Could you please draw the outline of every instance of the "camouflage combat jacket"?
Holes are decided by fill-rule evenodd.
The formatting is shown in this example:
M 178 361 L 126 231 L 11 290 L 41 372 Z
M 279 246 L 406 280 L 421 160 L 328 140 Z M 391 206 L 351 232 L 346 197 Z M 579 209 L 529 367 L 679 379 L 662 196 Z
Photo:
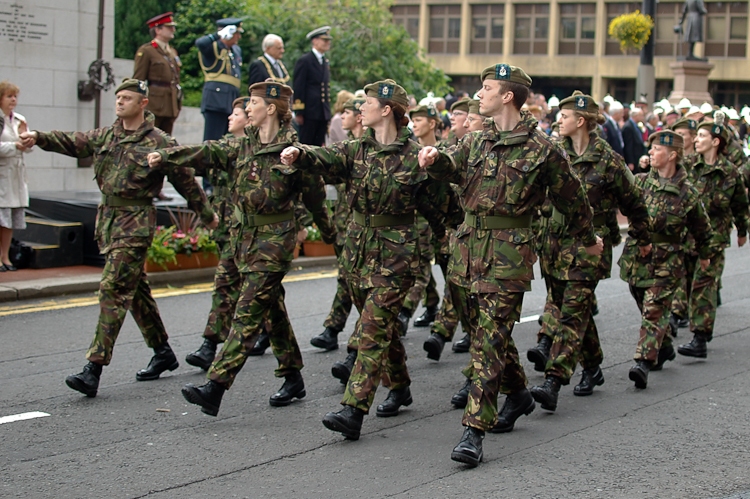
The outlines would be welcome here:
M 693 236 L 700 259 L 711 259 L 718 248 L 712 243 L 713 233 L 710 222 L 698 192 L 689 180 L 687 173 L 679 164 L 675 174 L 671 179 L 661 179 L 657 171 L 636 175 L 636 184 L 642 189 L 644 201 L 649 214 L 649 229 L 653 239 L 659 236 L 676 239 L 668 242 L 652 242 L 652 251 L 645 257 L 641 257 L 639 247 L 640 242 L 631 237 L 627 238 L 623 252 L 618 262 L 620 269 L 620 277 L 631 285 L 639 287 L 666 286 L 674 286 L 686 274 L 684 260 L 684 242 L 688 234 Z
M 37 146 L 45 150 L 80 158 L 93 157 L 95 179 L 102 194 L 130 200 L 145 200 L 149 202 L 161 192 L 165 175 L 177 190 L 187 201 L 189 208 L 199 215 L 204 224 L 212 223 L 214 214 L 202 190 L 195 181 L 193 170 L 186 166 L 149 168 L 147 155 L 159 148 L 176 145 L 176 140 L 154 127 L 154 115 L 147 111 L 146 119 L 136 131 L 125 131 L 119 118 L 112 126 L 84 132 L 38 132 Z M 101 253 L 106 253 L 115 248 L 128 247 L 149 247 L 153 238 L 156 225 L 156 208 L 151 204 L 139 206 L 110 206 L 103 203 L 98 206 L 95 234 Z
M 364 215 L 394 215 L 413 219 L 416 210 L 424 216 L 439 240 L 444 236 L 443 216 L 433 203 L 428 190 L 431 181 L 425 172 L 420 171 L 418 163 L 419 144 L 409 139 L 409 128 L 403 127 L 395 142 L 385 145 L 376 142 L 373 129 L 367 129 L 362 138 L 338 143 L 326 148 L 298 145 L 301 153 L 296 164 L 302 169 L 322 174 L 327 182 L 332 184 L 345 183 L 347 203 L 352 210 Z M 355 213 L 347 226 L 346 237 L 340 259 L 342 266 L 352 277 L 354 286 L 365 289 L 375 287 L 402 287 L 403 278 L 412 278 L 420 273 L 419 263 L 418 231 L 415 223 L 378 227 L 362 226 L 354 219 Z
M 321 231 L 331 231 L 324 203 L 325 197 L 324 185 L 321 178 L 305 174 L 293 167 L 288 167 L 280 163 L 280 152 L 296 140 L 296 135 L 291 127 L 282 127 L 272 142 L 265 145 L 261 144 L 257 127 L 251 126 L 245 129 L 246 136 L 226 138 L 216 141 L 207 141 L 200 145 L 176 147 L 158 151 L 167 165 L 193 165 L 226 170 L 229 174 L 231 195 L 230 202 L 233 208 L 230 224 L 230 240 L 235 252 L 235 260 L 240 272 L 285 272 L 289 270 L 296 242 L 297 225 L 294 218 L 267 224 L 256 224 L 252 222 L 253 215 L 271 215 L 293 212 L 297 198 L 300 193 L 306 206 L 311 212 Z
M 229 229 L 233 212 L 233 208 L 230 202 L 230 176 L 229 172 L 234 170 L 234 164 L 225 169 L 211 167 L 207 167 L 203 164 L 195 165 L 195 174 L 198 176 L 203 176 L 207 178 L 213 189 L 212 194 L 208 197 L 213 209 L 219 216 L 219 225 L 212 231 L 211 236 L 216 242 L 223 243 L 230 242 Z M 225 141 L 235 136 L 228 134 L 220 140 Z
M 644 246 L 650 242 L 648 231 L 648 214 L 632 173 L 626 166 L 622 157 L 614 152 L 605 140 L 592 133 L 587 149 L 579 157 L 575 152 L 571 139 L 566 137 L 558 143 L 566 150 L 570 160 L 570 166 L 580 180 L 593 211 L 595 231 L 604 241 L 604 250 L 600 256 L 587 254 L 580 240 L 570 235 L 565 218 L 558 211 L 553 209 L 550 217 L 541 220 L 540 261 L 542 272 L 560 280 L 596 281 L 610 277 L 612 262 L 612 248 L 619 235 L 619 227 L 610 228 L 608 223 L 616 214 L 618 207 L 631 222 L 631 235 Z
M 564 152 L 537 129 L 537 122 L 530 113 L 523 111 L 519 122 L 511 132 L 500 132 L 491 118 L 485 119 L 484 130 L 467 134 L 457 146 L 440 152 L 439 157 L 427 170 L 431 177 L 456 184 L 460 200 L 466 213 L 477 216 L 532 217 L 544 200 L 546 189 L 558 210 L 570 220 L 569 233 L 587 246 L 594 245 L 596 241 L 591 219 L 591 209 L 580 181 L 571 170 Z M 530 290 L 535 256 L 533 249 L 534 232 L 531 226 L 513 229 L 477 229 L 463 222 L 457 229 L 452 245 L 453 251 L 449 266 L 450 279 L 456 284 L 469 289 L 471 293 L 522 292 Z

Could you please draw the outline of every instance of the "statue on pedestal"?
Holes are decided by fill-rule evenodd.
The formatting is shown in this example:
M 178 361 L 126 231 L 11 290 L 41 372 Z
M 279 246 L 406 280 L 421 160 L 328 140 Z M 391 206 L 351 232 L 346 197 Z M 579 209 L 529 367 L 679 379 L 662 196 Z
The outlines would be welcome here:
M 703 0 L 686 0 L 683 7 L 682 16 L 679 24 L 675 25 L 674 29 L 676 33 L 684 33 L 683 41 L 690 43 L 690 51 L 685 60 L 705 60 L 694 55 L 695 42 L 703 42 L 703 19 L 707 12 Z M 687 17 L 687 22 L 683 30 L 683 24 Z

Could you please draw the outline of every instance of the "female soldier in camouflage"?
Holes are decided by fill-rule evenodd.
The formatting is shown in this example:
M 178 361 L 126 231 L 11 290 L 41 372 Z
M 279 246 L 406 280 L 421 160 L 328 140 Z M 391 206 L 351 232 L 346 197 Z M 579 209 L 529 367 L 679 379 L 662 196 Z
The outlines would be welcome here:
M 218 412 L 224 391 L 229 389 L 267 321 L 273 326 L 269 334 L 273 351 L 279 363 L 276 376 L 286 378 L 282 388 L 269 399 L 272 406 L 287 406 L 296 398 L 303 398 L 306 394 L 300 371 L 303 367 L 301 354 L 284 305 L 284 291 L 281 281 L 290 268 L 297 233 L 294 215 L 294 204 L 300 194 L 327 239 L 332 236 L 324 205 L 325 194 L 322 180 L 279 164 L 279 152 L 296 140 L 289 109 L 292 88 L 278 83 L 262 82 L 250 86 L 250 100 L 246 109 L 251 126 L 247 128 L 245 136 L 205 142 L 200 145 L 164 149 L 149 155 L 149 164 L 190 165 L 230 169 L 233 216 L 229 227 L 237 267 L 242 276 L 242 286 L 229 336 L 208 372 L 209 382 L 202 386 L 186 385 L 181 392 L 188 402 L 201 406 L 204 413 L 215 416 Z
M 415 223 L 415 210 L 424 215 L 439 239 L 445 236 L 441 213 L 434 207 L 427 190 L 431 181 L 418 165 L 419 145 L 409 139 L 408 120 L 405 116 L 408 101 L 406 91 L 393 80 L 385 80 L 365 86 L 366 100 L 360 109 L 367 130 L 361 139 L 346 141 L 327 148 L 300 146 L 286 149 L 281 156 L 285 165 L 296 164 L 298 168 L 322 173 L 327 182 L 334 184 L 346 182 L 348 201 L 353 210 L 341 259 L 351 277 L 350 285 L 353 301 L 360 313 L 361 335 L 356 360 L 342 400 L 343 411 L 326 413 L 322 424 L 352 440 L 359 439 L 363 418 L 370 408 L 377 388 L 381 381 L 391 390 L 386 400 L 376 409 L 379 417 L 397 416 L 399 407 L 411 404 L 410 379 L 405 365 L 406 353 L 399 336 L 398 314 L 419 270 L 418 232 Z
M 628 373 L 637 388 L 646 388 L 649 370 L 660 370 L 665 362 L 676 358 L 670 336 L 667 332 L 672 299 L 685 273 L 683 243 L 688 233 L 694 237 L 701 262 L 701 268 L 707 268 L 714 249 L 711 243 L 711 227 L 698 193 L 688 179 L 687 173 L 681 162 L 683 151 L 683 137 L 670 130 L 653 133 L 649 139 L 651 172 L 637 175 L 637 183 L 642 190 L 650 218 L 649 226 L 651 244 L 637 249 L 638 242 L 630 236 L 626 241 L 622 256 L 619 261 L 621 278 L 629 283 L 630 290 L 642 315 L 640 336 L 635 355 L 636 364 Z

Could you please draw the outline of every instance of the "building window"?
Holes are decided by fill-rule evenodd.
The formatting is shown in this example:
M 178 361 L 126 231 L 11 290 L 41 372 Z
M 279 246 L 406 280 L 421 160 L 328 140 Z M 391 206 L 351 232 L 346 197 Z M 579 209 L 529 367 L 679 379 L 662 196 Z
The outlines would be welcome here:
M 461 17 L 461 5 L 446 5 L 444 6 L 430 6 L 430 29 L 429 52 L 434 53 L 459 53 L 459 48 Z
M 515 4 L 515 27 L 514 54 L 524 54 L 547 55 L 549 17 L 549 4 Z
M 472 5 L 472 35 L 470 49 L 471 53 L 501 54 L 503 50 L 504 22 L 504 4 L 494 4 L 492 5 Z
M 407 6 L 394 6 L 390 8 L 393 16 L 393 21 L 395 25 L 402 26 L 408 32 L 412 39 L 418 40 L 419 34 L 419 14 L 420 8 L 418 5 L 414 6 L 411 5 Z
M 714 99 L 714 104 L 722 106 L 733 107 L 738 110 L 746 105 L 750 105 L 750 88 L 746 83 L 738 82 L 727 82 L 715 81 L 709 83 L 709 91 Z
M 586 3 L 584 4 L 560 4 L 560 35 L 558 47 L 559 54 L 564 55 L 594 55 L 594 44 L 596 20 L 596 4 L 592 3 Z
M 747 40 L 747 23 L 748 1 L 741 2 L 713 2 L 705 4 L 708 12 L 706 19 L 705 57 L 745 57 Z
M 655 39 L 654 46 L 654 56 L 667 56 L 671 57 L 686 56 L 688 48 L 682 42 L 682 35 L 674 32 L 674 27 L 680 22 L 682 13 L 683 3 L 667 2 L 659 2 L 656 6 L 656 14 L 654 32 Z
M 614 18 L 622 14 L 633 12 L 636 10 L 641 10 L 641 3 L 607 3 L 607 15 L 606 28 L 608 32 L 609 25 Z M 605 55 L 637 55 L 639 52 L 634 50 L 626 52 L 628 54 L 623 54 L 618 41 L 607 34 L 605 46 Z

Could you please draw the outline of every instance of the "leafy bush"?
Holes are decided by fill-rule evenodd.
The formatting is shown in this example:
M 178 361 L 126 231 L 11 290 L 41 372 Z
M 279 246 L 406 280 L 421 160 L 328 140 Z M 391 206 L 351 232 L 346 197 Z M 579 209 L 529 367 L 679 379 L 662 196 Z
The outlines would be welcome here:
M 621 15 L 613 19 L 609 25 L 608 34 L 619 41 L 621 50 L 624 54 L 630 49 L 641 50 L 649 40 L 654 24 L 653 20 L 650 16 L 642 14 L 639 10 L 633 12 Z

